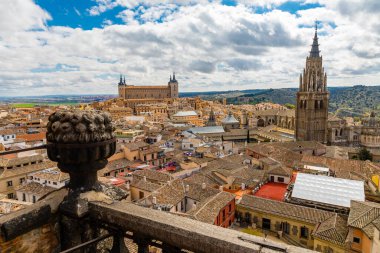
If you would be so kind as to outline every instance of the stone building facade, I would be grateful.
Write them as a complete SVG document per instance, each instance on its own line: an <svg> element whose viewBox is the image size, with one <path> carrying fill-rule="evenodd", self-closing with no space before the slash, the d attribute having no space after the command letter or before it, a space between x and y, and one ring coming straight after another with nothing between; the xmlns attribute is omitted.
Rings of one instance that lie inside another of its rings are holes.
<svg viewBox="0 0 380 253"><path fill-rule="evenodd" d="M178 82L175 77L175 73L173 73L173 78L171 75L169 81L167 85L157 86L141 86L127 85L124 77L124 80L121 76L118 85L118 93L120 98L129 99L159 99L159 100L167 98L178 98Z"/></svg>
<svg viewBox="0 0 380 253"><path fill-rule="evenodd" d="M360 122L354 122L353 119L347 118L340 118L335 116L331 116L328 120L328 145L346 146L359 147L359 146L364 147L368 149L373 152L378 152L380 149L380 120L376 116L374 112L372 112L369 117L362 118Z"/></svg>
<svg viewBox="0 0 380 253"><path fill-rule="evenodd" d="M369 148L380 148L380 120L376 119L376 115L373 111L370 116L370 117L367 118L362 120L362 126L360 140L362 146Z"/></svg>
<svg viewBox="0 0 380 253"><path fill-rule="evenodd" d="M318 141L323 143L327 143L327 127L328 113L329 93L327 90L327 77L322 64L322 57L320 55L317 32L317 28L316 26L315 34L310 54L306 59L306 67L300 76L299 87L297 94L296 119L296 139L299 141Z"/></svg>

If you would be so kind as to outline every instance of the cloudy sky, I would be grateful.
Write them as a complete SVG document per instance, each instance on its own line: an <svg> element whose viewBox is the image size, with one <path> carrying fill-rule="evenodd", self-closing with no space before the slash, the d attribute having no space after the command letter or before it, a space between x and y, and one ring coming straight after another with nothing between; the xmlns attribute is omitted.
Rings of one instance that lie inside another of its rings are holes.
<svg viewBox="0 0 380 253"><path fill-rule="evenodd" d="M380 0L291 0L198 0L32 0L0 0L0 96L22 95L69 94L115 94L120 72L125 75L128 84L141 85L161 85L167 83L170 74L175 71L180 84L180 91L194 91L292 87L298 87L298 77L304 66L314 34L314 21L318 19L319 41L329 86L345 86L359 84L380 85Z"/></svg>

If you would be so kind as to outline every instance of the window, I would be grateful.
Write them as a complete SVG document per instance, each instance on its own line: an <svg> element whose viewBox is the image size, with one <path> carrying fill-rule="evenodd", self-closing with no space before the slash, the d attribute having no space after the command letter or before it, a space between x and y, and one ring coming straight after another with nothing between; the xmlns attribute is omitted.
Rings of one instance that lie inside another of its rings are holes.
<svg viewBox="0 0 380 253"><path fill-rule="evenodd" d="M19 181L21 185L25 180L25 178L20 178Z"/></svg>
<svg viewBox="0 0 380 253"><path fill-rule="evenodd" d="M358 243L359 245L360 241L360 238L356 237L353 237L353 241L354 243Z"/></svg>
<svg viewBox="0 0 380 253"><path fill-rule="evenodd" d="M37 202L36 201L36 198L33 194L33 203Z"/></svg>
<svg viewBox="0 0 380 253"><path fill-rule="evenodd" d="M289 234L290 234L290 224L287 222L282 222L281 224L282 230L284 233Z"/></svg>
<svg viewBox="0 0 380 253"><path fill-rule="evenodd" d="M284 182L284 178L283 177L279 177L277 178L278 182L282 182L283 183Z"/></svg>
<svg viewBox="0 0 380 253"><path fill-rule="evenodd" d="M262 221L262 227L263 229L270 230L271 228L271 220L269 219L263 218Z"/></svg>
<svg viewBox="0 0 380 253"><path fill-rule="evenodd" d="M14 184L13 183L12 181L7 181L7 186L10 187Z"/></svg>
<svg viewBox="0 0 380 253"><path fill-rule="evenodd" d="M57 182L53 182L53 185L57 185Z"/></svg>
<svg viewBox="0 0 380 253"><path fill-rule="evenodd" d="M301 233L300 237L302 238L306 238L307 240L308 236L308 228L306 227L301 227Z"/></svg>
<svg viewBox="0 0 380 253"><path fill-rule="evenodd" d="M13 199L14 198L14 194L12 193L8 193L10 194L7 194L8 199Z"/></svg>
<svg viewBox="0 0 380 253"><path fill-rule="evenodd" d="M144 192L139 191L141 192L139 192L139 197L140 199L144 198Z"/></svg>
<svg viewBox="0 0 380 253"><path fill-rule="evenodd" d="M22 201L24 201L25 203L26 199L26 194L24 192L22 196L24 197L22 197Z"/></svg>

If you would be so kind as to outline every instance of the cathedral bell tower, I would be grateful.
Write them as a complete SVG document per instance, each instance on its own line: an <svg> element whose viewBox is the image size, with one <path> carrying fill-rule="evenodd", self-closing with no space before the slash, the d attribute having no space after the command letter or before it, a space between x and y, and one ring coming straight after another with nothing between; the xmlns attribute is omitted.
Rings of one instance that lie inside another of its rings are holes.
<svg viewBox="0 0 380 253"><path fill-rule="evenodd" d="M297 141L317 141L323 143L327 143L327 127L328 113L329 93L327 90L327 77L322 64L322 57L320 54L317 32L317 22L315 28L315 33L310 54L306 59L306 66L303 72L300 76L299 85L299 90L297 94L296 121L296 130L295 132Z"/></svg>

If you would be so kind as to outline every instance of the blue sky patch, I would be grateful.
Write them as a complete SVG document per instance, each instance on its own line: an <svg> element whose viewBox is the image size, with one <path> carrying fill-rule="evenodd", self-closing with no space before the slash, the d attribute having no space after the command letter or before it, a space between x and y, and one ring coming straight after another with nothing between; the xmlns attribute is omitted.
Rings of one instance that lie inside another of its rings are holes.
<svg viewBox="0 0 380 253"><path fill-rule="evenodd" d="M37 68L31 69L31 72L34 73L43 73L62 72L67 72L78 71L80 70L79 66L75 66L64 64L59 64L61 63L57 64L53 67L45 66L41 66Z"/></svg>

